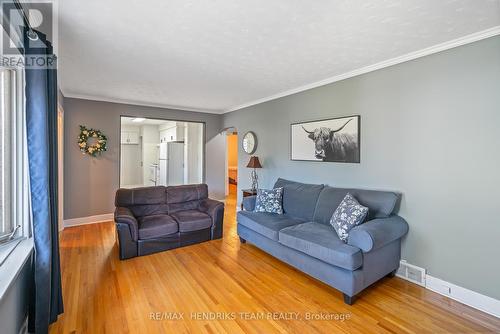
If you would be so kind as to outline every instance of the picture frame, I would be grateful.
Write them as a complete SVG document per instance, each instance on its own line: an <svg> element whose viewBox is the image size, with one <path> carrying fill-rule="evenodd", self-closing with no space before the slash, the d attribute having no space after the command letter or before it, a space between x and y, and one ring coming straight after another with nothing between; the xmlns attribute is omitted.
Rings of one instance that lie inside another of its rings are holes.
<svg viewBox="0 0 500 334"><path fill-rule="evenodd" d="M360 163L360 148L361 140L360 135L361 119L360 115L355 115L351 116L347 116L298 122L290 124L290 160L295 161L329 162L346 163Z"/></svg>

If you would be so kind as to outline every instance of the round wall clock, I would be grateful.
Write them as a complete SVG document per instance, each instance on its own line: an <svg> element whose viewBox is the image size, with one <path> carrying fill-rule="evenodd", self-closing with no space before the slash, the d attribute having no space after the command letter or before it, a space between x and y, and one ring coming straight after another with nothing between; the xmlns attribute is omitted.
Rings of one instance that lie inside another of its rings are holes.
<svg viewBox="0 0 500 334"><path fill-rule="evenodd" d="M248 154L252 154L256 151L257 147L257 139L255 134L251 131L248 131L243 137L242 146L244 151Z"/></svg>

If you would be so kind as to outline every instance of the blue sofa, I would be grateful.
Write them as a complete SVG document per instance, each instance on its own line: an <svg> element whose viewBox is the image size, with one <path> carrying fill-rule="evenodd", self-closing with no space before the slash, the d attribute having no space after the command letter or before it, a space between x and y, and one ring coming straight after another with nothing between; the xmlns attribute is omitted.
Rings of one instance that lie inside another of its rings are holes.
<svg viewBox="0 0 500 334"><path fill-rule="evenodd" d="M369 190L337 188L323 185L304 184L279 178L273 187L283 187L283 215L254 212L255 196L245 197L243 201L243 210L237 213L237 232L242 243L249 242L268 253L292 266L341 291L344 295L344 303L352 305L357 294L373 283L386 276L394 276L400 261L401 239L408 231L408 225L405 220L394 213L401 195L392 192ZM329 221L333 213L348 191L362 204L369 208L367 221L351 230L347 244L340 240Z"/></svg>

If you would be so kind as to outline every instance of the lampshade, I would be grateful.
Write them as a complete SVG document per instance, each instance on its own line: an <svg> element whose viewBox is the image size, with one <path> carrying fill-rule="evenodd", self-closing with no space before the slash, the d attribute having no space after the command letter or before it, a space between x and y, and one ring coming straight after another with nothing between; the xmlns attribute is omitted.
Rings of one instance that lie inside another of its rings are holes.
<svg viewBox="0 0 500 334"><path fill-rule="evenodd" d="M262 168L262 166L257 156L251 156L249 163L247 165L248 168Z"/></svg>

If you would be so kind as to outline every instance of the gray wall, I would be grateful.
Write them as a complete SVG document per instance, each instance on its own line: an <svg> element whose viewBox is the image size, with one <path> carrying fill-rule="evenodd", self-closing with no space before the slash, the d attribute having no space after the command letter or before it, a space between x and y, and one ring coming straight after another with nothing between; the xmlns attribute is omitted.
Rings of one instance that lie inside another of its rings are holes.
<svg viewBox="0 0 500 334"><path fill-rule="evenodd" d="M239 110L225 115L224 126L236 126L240 135L239 156L239 189L249 187L248 170L245 166L249 157L241 151L241 140L243 132L251 130L256 133L259 143L256 153L265 167L259 172L262 187L271 187L278 176L313 183L325 183L335 186L340 186L396 190L404 193L400 214L408 220L411 228L403 247L403 258L414 264L427 268L429 274L495 298L500 299L500 265L498 267L500 226L498 213L500 206L498 191L500 183L500 36L478 42L265 103ZM361 164L326 163L289 161L289 127L292 122L350 115L361 114Z"/></svg>
<svg viewBox="0 0 500 334"><path fill-rule="evenodd" d="M64 98L65 123L64 174L64 219L78 218L114 212L114 195L119 186L120 116L132 116L157 118L173 120L200 121L206 123L206 182L209 186L211 196L215 198L224 198L224 161L217 158L220 151L224 150L223 136L218 134L221 129L222 117L221 115L121 104L69 98ZM104 134L108 136L108 151L99 157L95 158L84 155L80 152L76 143L80 124L85 126L102 130Z"/></svg>
<svg viewBox="0 0 500 334"><path fill-rule="evenodd" d="M28 258L1 300L0 301L0 325L1 323L0 333L5 334L18 334L25 322L28 312L29 293L31 286L31 258Z"/></svg>

